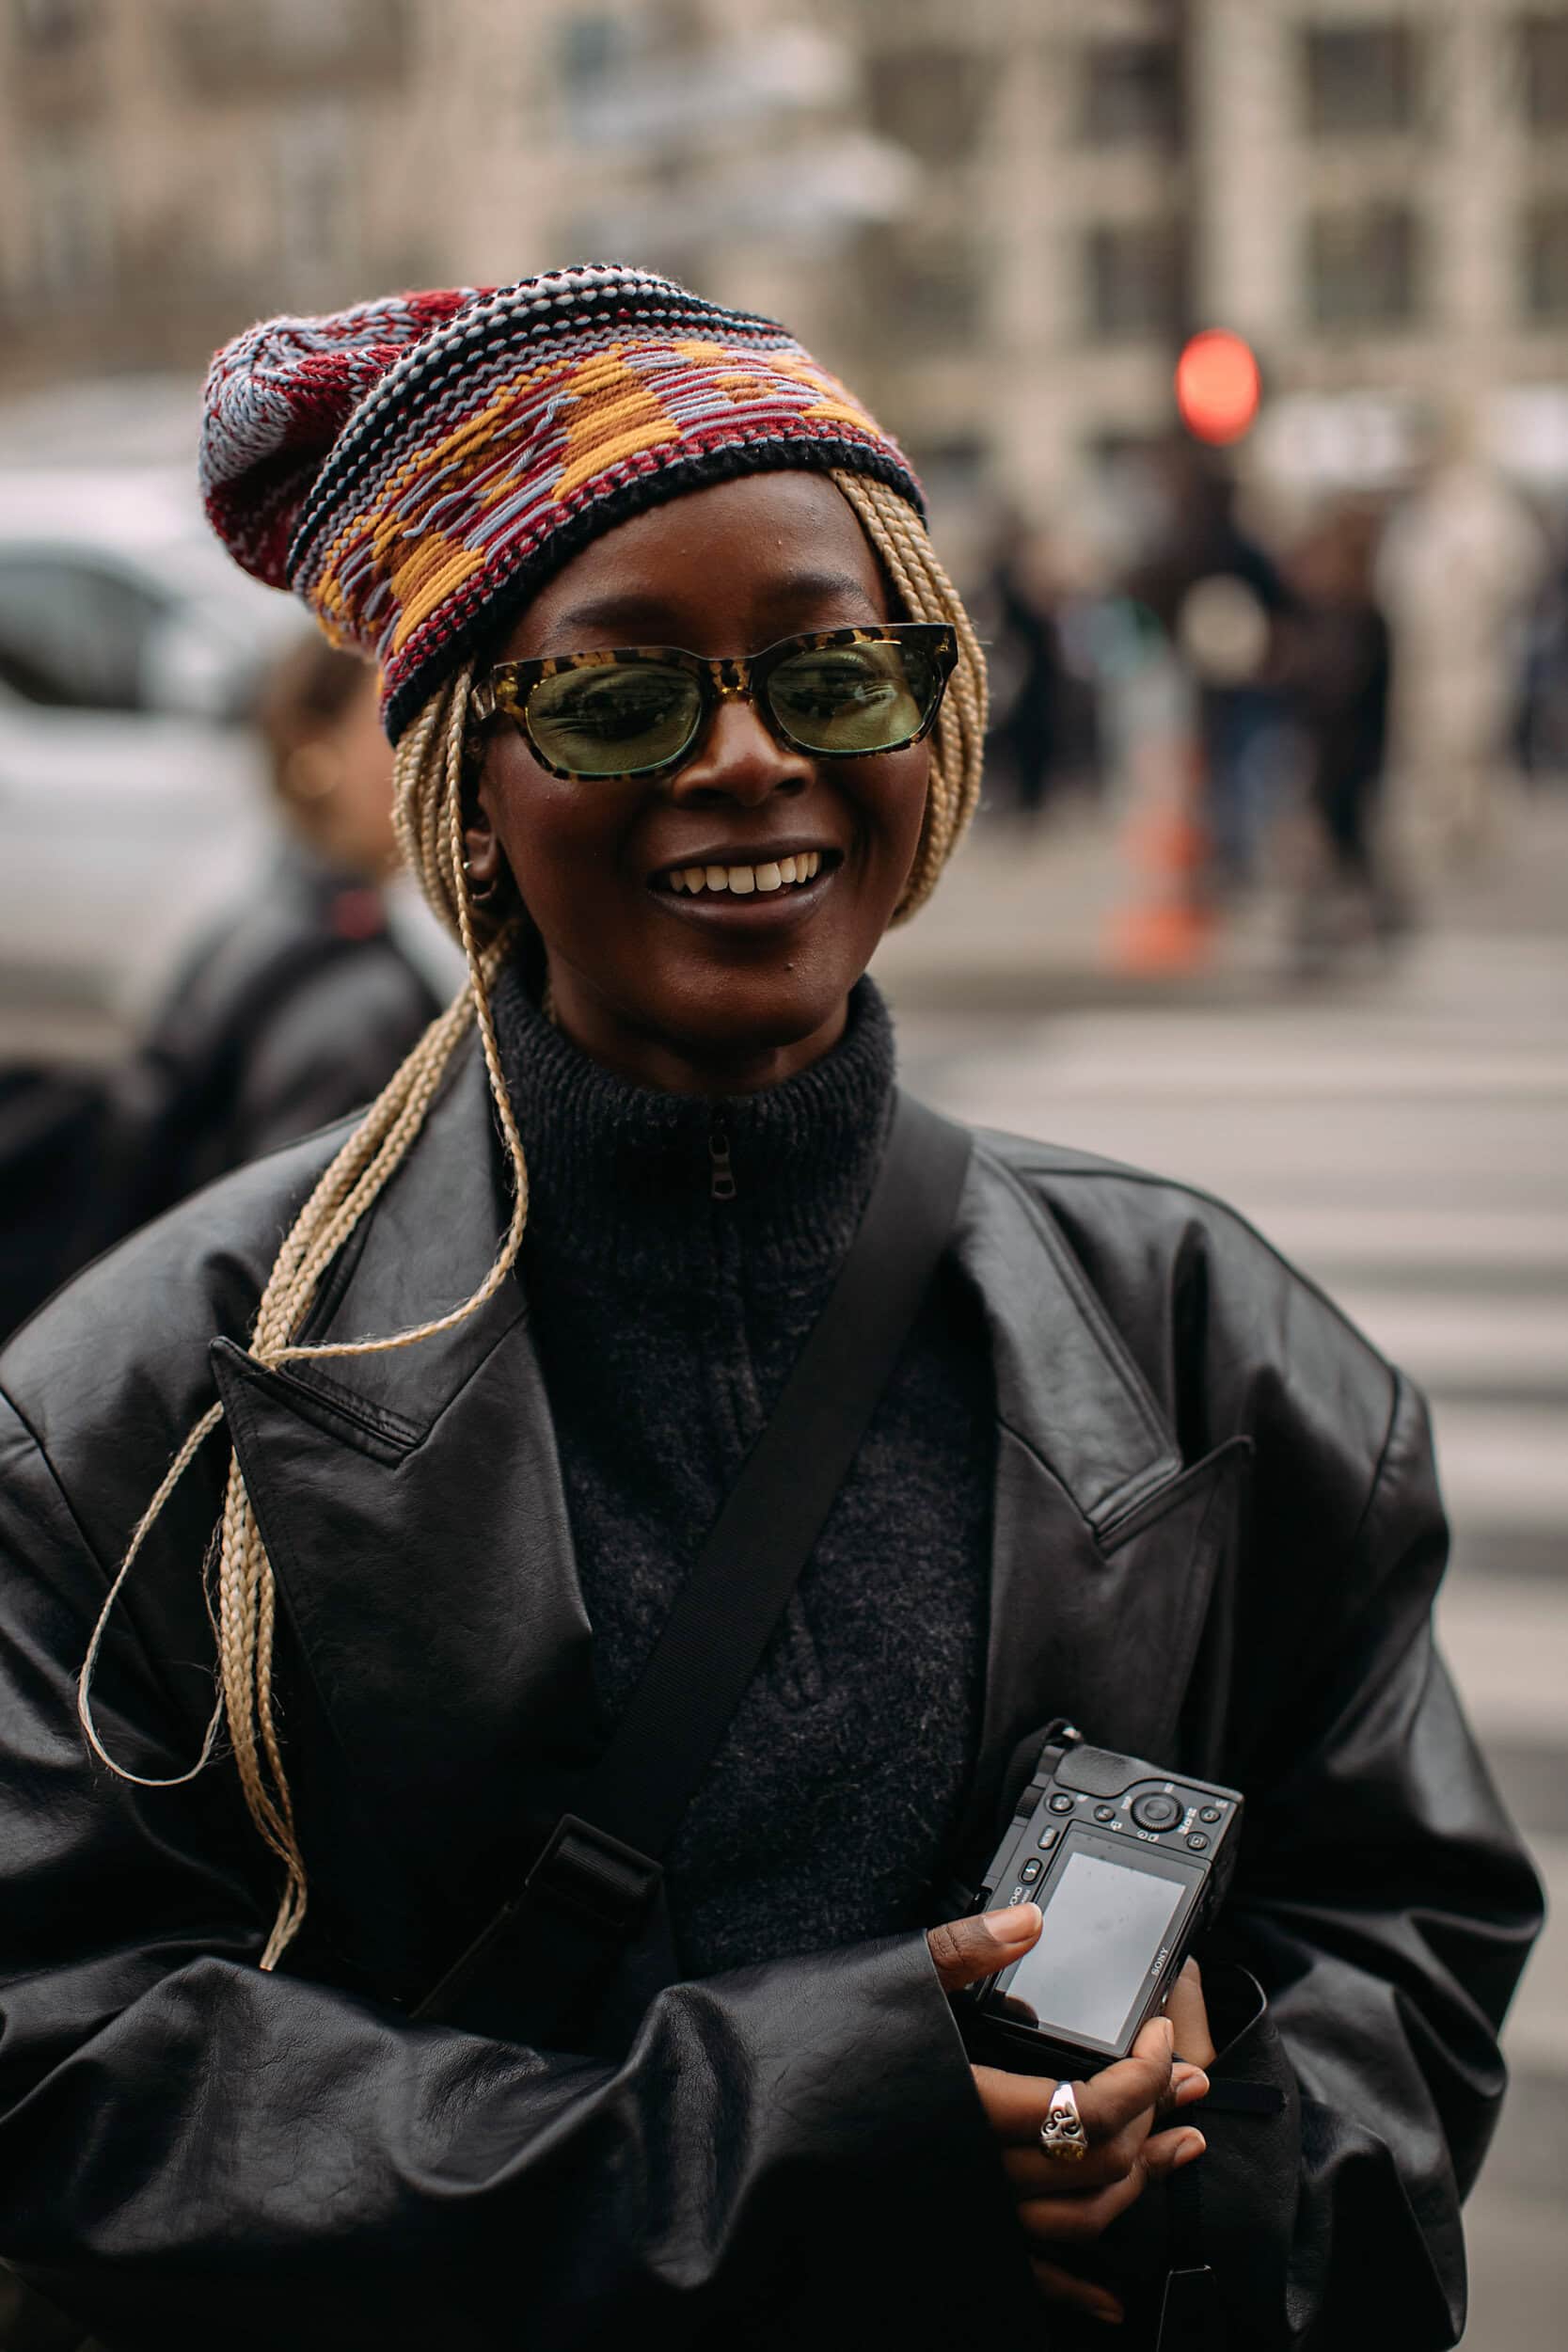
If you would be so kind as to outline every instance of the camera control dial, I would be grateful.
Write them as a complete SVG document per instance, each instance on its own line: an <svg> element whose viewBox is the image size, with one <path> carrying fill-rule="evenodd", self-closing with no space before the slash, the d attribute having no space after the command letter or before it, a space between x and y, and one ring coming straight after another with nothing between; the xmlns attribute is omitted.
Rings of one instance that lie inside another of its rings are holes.
<svg viewBox="0 0 1568 2352"><path fill-rule="evenodd" d="M1144 1830L1157 1833L1170 1828L1182 1818L1183 1807L1178 1799L1162 1791L1148 1791L1134 1800L1131 1809L1133 1821Z"/></svg>

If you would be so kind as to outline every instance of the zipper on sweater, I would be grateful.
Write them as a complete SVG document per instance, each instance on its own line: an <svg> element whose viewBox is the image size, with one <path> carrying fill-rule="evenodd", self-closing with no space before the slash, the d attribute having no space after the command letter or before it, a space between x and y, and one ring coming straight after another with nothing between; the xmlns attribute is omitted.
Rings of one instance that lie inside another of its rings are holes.
<svg viewBox="0 0 1568 2352"><path fill-rule="evenodd" d="M737 1196L727 1131L721 1124L716 1122L710 1132L708 1142L711 1166L710 1196L717 1201L731 1201Z"/></svg>

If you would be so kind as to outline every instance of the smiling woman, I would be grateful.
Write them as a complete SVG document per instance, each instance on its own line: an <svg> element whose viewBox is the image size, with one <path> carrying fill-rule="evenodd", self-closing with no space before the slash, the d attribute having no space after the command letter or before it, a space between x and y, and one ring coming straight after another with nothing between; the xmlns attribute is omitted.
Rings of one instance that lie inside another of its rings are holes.
<svg viewBox="0 0 1568 2352"><path fill-rule="evenodd" d="M1062 2327L1126 2318L1131 2340L1255 2345L1442 2346L1463 2318L1457 2214L1502 2093L1496 2034L1539 1903L1431 1649L1430 1607L1445 1541L1419 1399L1325 1303L1219 1203L1064 1149L955 1132L902 1099L870 955L933 888L979 793L984 665L897 443L780 326L610 265L267 323L220 353L209 382L203 464L209 512L233 554L380 665L404 856L467 955L467 982L367 1112L217 1184L99 1263L24 1330L0 1366L0 2252L113 2352L378 2352L673 2340L699 2351L1037 2341L1043 2296ZM1069 1714L1101 1745L1244 1795L1249 1836L1211 1943L1126 2055L1076 2086L969 2061L956 1997L1053 1942L1034 1904L981 1915L972 1898L1053 1725Z"/></svg>

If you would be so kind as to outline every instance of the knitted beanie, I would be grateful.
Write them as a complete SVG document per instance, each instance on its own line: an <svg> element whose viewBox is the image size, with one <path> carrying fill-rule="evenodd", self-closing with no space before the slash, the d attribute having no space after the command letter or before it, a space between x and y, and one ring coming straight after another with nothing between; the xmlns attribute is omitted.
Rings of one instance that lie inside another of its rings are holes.
<svg viewBox="0 0 1568 2352"><path fill-rule="evenodd" d="M322 318L281 318L251 327L216 355L205 389L199 471L209 518L237 561L260 579L300 595L333 640L369 655L382 670L384 724L394 742L433 691L582 545L641 511L692 488L772 469L849 469L882 480L923 514L920 488L901 451L851 395L777 323L705 301L666 278L616 264L552 272L499 290L468 288L394 296Z"/></svg>

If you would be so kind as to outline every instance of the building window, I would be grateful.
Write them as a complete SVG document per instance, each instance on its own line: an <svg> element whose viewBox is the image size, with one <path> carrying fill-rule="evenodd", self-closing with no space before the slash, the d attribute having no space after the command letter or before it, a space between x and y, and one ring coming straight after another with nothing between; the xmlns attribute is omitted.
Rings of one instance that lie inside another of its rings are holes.
<svg viewBox="0 0 1568 2352"><path fill-rule="evenodd" d="M1568 198L1560 197L1530 205L1523 220L1523 310L1528 322L1559 326L1568 321Z"/></svg>
<svg viewBox="0 0 1568 2352"><path fill-rule="evenodd" d="M981 252L964 231L933 232L907 222L865 229L860 240L862 279L867 307L878 322L879 332L904 349L925 352L975 341L983 323L985 282Z"/></svg>
<svg viewBox="0 0 1568 2352"><path fill-rule="evenodd" d="M1568 12L1527 14L1517 22L1517 57L1523 118L1530 132L1540 135L1560 133L1568 129Z"/></svg>
<svg viewBox="0 0 1568 2352"><path fill-rule="evenodd" d="M1165 39L1099 39L1086 43L1082 55L1081 124L1083 138L1094 145L1175 145L1180 129L1180 77L1177 44Z"/></svg>
<svg viewBox="0 0 1568 2352"><path fill-rule="evenodd" d="M1310 27L1304 30L1304 81L1307 126L1312 135L1323 137L1403 133L1414 127L1417 108L1418 61L1416 39L1412 27L1394 22Z"/></svg>
<svg viewBox="0 0 1568 2352"><path fill-rule="evenodd" d="M1087 230L1083 252L1087 331L1098 341L1115 342L1176 335L1184 311L1183 246L1177 224L1168 218L1096 226Z"/></svg>
<svg viewBox="0 0 1568 2352"><path fill-rule="evenodd" d="M1307 262L1309 310L1315 325L1327 327L1374 327L1403 325L1413 320L1418 309L1418 232L1415 215L1407 206L1394 202L1379 202L1350 210L1321 213L1309 221Z"/></svg>
<svg viewBox="0 0 1568 2352"><path fill-rule="evenodd" d="M989 59L969 50L929 47L879 52L866 74L865 99L872 130L911 151L921 161L936 167L968 162L979 150L992 77Z"/></svg>

